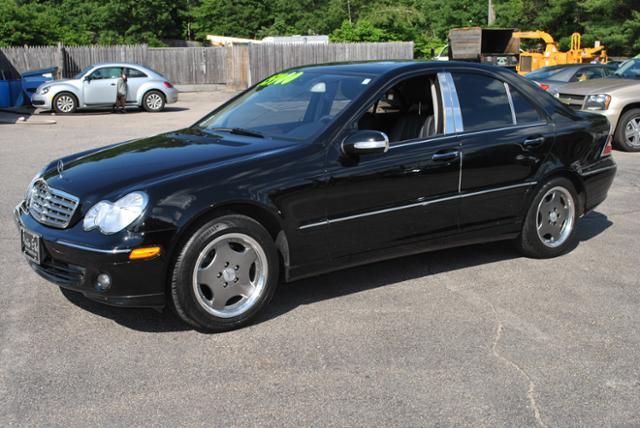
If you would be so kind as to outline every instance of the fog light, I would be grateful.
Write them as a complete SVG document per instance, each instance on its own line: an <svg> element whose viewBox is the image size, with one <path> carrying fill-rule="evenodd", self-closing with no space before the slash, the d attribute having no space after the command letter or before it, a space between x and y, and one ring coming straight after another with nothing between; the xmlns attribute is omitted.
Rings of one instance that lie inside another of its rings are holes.
<svg viewBox="0 0 640 428"><path fill-rule="evenodd" d="M104 273L102 273L97 276L96 285L96 289L99 291L104 291L108 290L111 286L111 278L108 274Z"/></svg>

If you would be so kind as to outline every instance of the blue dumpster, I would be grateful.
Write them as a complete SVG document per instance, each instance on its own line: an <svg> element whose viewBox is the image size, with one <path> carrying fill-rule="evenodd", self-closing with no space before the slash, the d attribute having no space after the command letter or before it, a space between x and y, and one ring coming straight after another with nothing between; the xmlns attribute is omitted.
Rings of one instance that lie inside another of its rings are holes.
<svg viewBox="0 0 640 428"><path fill-rule="evenodd" d="M0 80L0 108L4 108L16 106L22 104L18 104L22 97L22 91L21 80L11 79L13 80Z"/></svg>
<svg viewBox="0 0 640 428"><path fill-rule="evenodd" d="M22 83L21 85L23 93L30 99L40 85L48 81L52 81L57 72L57 67L50 67L42 69L27 71L21 75L22 79Z"/></svg>

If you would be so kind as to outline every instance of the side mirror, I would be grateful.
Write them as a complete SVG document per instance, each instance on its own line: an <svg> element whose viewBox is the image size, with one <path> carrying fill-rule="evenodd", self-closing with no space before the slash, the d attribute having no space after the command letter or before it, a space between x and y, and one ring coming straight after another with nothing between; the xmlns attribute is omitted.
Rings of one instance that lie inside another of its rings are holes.
<svg viewBox="0 0 640 428"><path fill-rule="evenodd" d="M386 152L389 148L389 140L386 134L380 131L370 130L361 130L345 138L342 144L342 150L345 154L352 155L360 155L380 153Z"/></svg>
<svg viewBox="0 0 640 428"><path fill-rule="evenodd" d="M89 82L91 81L91 77L90 75L86 75L83 79L85 81Z"/></svg>

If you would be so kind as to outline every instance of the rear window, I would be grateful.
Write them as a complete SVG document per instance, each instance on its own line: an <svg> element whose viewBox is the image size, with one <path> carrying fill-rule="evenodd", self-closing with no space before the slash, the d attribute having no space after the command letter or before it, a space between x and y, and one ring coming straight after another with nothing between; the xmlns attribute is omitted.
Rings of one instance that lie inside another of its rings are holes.
<svg viewBox="0 0 640 428"><path fill-rule="evenodd" d="M542 80L545 79L549 79L553 76L563 71L563 68L543 68L526 74L526 77L532 79L538 79Z"/></svg>

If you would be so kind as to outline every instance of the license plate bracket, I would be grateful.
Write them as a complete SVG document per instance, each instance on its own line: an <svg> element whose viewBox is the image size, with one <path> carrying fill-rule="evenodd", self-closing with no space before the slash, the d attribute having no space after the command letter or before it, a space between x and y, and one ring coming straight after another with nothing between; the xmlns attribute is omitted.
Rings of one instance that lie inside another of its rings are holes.
<svg viewBox="0 0 640 428"><path fill-rule="evenodd" d="M35 233L29 231L25 229L21 229L21 249L26 258L37 264L41 264L42 258L42 245L41 236Z"/></svg>

